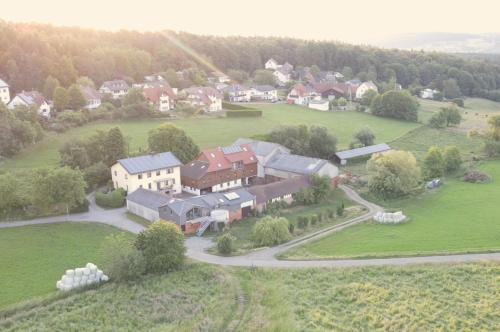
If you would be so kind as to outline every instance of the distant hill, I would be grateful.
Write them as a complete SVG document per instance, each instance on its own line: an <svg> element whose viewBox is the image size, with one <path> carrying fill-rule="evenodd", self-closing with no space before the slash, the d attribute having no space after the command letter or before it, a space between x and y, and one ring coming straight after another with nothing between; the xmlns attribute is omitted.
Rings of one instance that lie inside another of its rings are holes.
<svg viewBox="0 0 500 332"><path fill-rule="evenodd" d="M435 51L451 53L500 53L500 34L478 34L456 33L415 33L413 34L401 34L381 43L380 46L384 47L405 49L408 50L412 49L414 50Z"/></svg>

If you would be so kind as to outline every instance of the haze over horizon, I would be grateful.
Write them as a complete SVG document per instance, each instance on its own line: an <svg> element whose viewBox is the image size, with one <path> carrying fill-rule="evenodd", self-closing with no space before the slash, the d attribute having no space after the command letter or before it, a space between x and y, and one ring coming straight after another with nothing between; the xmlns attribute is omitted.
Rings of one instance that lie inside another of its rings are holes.
<svg viewBox="0 0 500 332"><path fill-rule="evenodd" d="M500 8L499 4L492 0L480 0L473 2L459 3L450 0L436 1L422 0L415 6L406 6L395 0L384 0L353 5L353 3L322 0L312 0L307 3L307 12L302 6L291 5L289 1L275 1L253 0L250 6L241 1L235 6L235 1L221 0L214 2L205 2L186 0L180 2L152 0L144 0L139 3L126 3L114 0L103 1L89 0L84 2L19 0L8 4L9 10L0 14L1 19L12 22L31 22L109 30L118 30L122 29L144 31L170 30L204 34L227 36L235 35L250 36L276 36L339 41L357 44L383 45L387 41L403 34L438 33L464 33L475 34L500 33L500 26L497 22L496 14Z"/></svg>

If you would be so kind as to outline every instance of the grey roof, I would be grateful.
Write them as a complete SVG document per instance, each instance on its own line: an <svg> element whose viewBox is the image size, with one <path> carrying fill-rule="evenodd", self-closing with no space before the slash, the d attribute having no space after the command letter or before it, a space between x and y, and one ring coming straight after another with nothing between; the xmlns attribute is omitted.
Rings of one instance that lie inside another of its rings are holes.
<svg viewBox="0 0 500 332"><path fill-rule="evenodd" d="M258 85L254 87L257 90L263 92L276 90L276 88L270 85Z"/></svg>
<svg viewBox="0 0 500 332"><path fill-rule="evenodd" d="M375 153L387 151L391 149L390 146L385 143L381 143L381 144L372 145L354 149L342 151L340 151L335 154L338 158L342 160L347 159L358 157Z"/></svg>
<svg viewBox="0 0 500 332"><path fill-rule="evenodd" d="M162 169L172 167L181 166L182 164L173 153L169 152L163 152L165 153L152 154L118 160L117 162L121 164L130 174L135 174L150 171Z"/></svg>
<svg viewBox="0 0 500 332"><path fill-rule="evenodd" d="M265 203L275 198L282 197L289 194L294 194L305 188L309 188L311 184L309 176L300 176L302 177L297 177L280 181L262 185L253 186L248 189L248 191L256 196L256 200L257 204Z"/></svg>
<svg viewBox="0 0 500 332"><path fill-rule="evenodd" d="M127 196L127 201L130 201L146 207L154 210L158 210L159 208L168 204L174 200L174 199L162 193L149 190L141 188L138 188L137 190Z"/></svg>
<svg viewBox="0 0 500 332"><path fill-rule="evenodd" d="M107 88L112 91L116 91L115 92L122 90L127 90L129 89L129 85L123 80L114 80L112 81L106 81L101 85L100 89Z"/></svg>
<svg viewBox="0 0 500 332"><path fill-rule="evenodd" d="M249 144L256 155L261 157L265 157L272 153L277 149L281 149L285 153L290 153L290 150L283 146L279 144L270 142L262 141L255 140L247 138L238 138L234 143L234 145Z"/></svg>
<svg viewBox="0 0 500 332"><path fill-rule="evenodd" d="M0 87L9 87L9 86L6 82L1 79L0 80Z"/></svg>
<svg viewBox="0 0 500 332"><path fill-rule="evenodd" d="M208 169L209 165L209 163L205 161L198 160L194 160L188 164L182 166L181 169L181 176L187 177L193 179L201 179L206 173Z"/></svg>
<svg viewBox="0 0 500 332"><path fill-rule="evenodd" d="M241 188L225 192L221 192L211 193L200 196L196 196L182 200L174 201L166 205L175 213L180 216L181 215L194 207L203 207L209 209L227 208L232 209L239 208L243 202L254 200L256 196L252 194L245 189ZM228 199L224 194L235 193L240 197L232 200Z"/></svg>
<svg viewBox="0 0 500 332"><path fill-rule="evenodd" d="M317 173L325 164L329 163L329 161L323 159L307 157L298 155L288 154L278 154L268 161L265 166L273 169L305 175L309 175Z"/></svg>

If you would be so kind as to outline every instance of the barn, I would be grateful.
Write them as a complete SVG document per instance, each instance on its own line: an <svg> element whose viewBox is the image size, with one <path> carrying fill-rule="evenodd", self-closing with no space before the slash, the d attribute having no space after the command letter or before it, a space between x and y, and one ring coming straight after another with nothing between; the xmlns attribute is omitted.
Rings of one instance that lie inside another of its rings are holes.
<svg viewBox="0 0 500 332"><path fill-rule="evenodd" d="M126 201L127 205L127 209L129 212L139 216L152 222L156 221L160 219L159 214L159 208L168 204L174 199L162 193L140 188L128 195Z"/></svg>

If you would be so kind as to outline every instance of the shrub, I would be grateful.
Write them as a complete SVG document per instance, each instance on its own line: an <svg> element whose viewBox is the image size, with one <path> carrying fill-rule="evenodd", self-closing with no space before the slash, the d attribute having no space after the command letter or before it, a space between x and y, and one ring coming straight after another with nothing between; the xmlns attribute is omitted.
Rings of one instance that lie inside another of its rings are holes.
<svg viewBox="0 0 500 332"><path fill-rule="evenodd" d="M87 212L89 211L89 207L90 203L89 202L86 198L82 203L70 209L70 213L80 213Z"/></svg>
<svg viewBox="0 0 500 332"><path fill-rule="evenodd" d="M225 233L217 238L217 249L219 253L227 255L231 253L233 250L233 242L235 238L229 233Z"/></svg>
<svg viewBox="0 0 500 332"><path fill-rule="evenodd" d="M95 198L96 204L102 207L107 208L118 208L123 206L125 202L126 191L121 188L119 188L108 193L96 192Z"/></svg>
<svg viewBox="0 0 500 332"><path fill-rule="evenodd" d="M459 169L462 163L460 152L458 148L454 146L449 146L447 147L446 147L443 154L444 158L445 168L446 172L451 172L455 171Z"/></svg>
<svg viewBox="0 0 500 332"><path fill-rule="evenodd" d="M315 225L318 221L319 217L318 219L318 215L315 214L310 217L311 225Z"/></svg>
<svg viewBox="0 0 500 332"><path fill-rule="evenodd" d="M117 281L132 280L137 279L146 272L146 266L144 257L133 245L133 241L126 237L124 233L109 235L105 241L102 248L104 272Z"/></svg>
<svg viewBox="0 0 500 332"><path fill-rule="evenodd" d="M304 229L308 227L309 221L307 217L303 216L299 216L297 219L297 226L302 229Z"/></svg>
<svg viewBox="0 0 500 332"><path fill-rule="evenodd" d="M262 115L262 111L258 110L231 110L226 112L226 116L231 118L250 117L261 117Z"/></svg>
<svg viewBox="0 0 500 332"><path fill-rule="evenodd" d="M175 270L181 267L184 262L186 249L184 245L184 236L178 227L174 223L163 221L158 221L153 224L147 229L141 232L137 237L135 243L135 247L142 252L146 262L146 270L152 272L167 272Z"/></svg>
<svg viewBox="0 0 500 332"><path fill-rule="evenodd" d="M345 208L343 200L340 205L337 208L336 212L338 216L343 216Z"/></svg>
<svg viewBox="0 0 500 332"><path fill-rule="evenodd" d="M475 170L469 170L464 177L463 180L467 182L474 183L482 183L487 182L490 180L490 176L485 173Z"/></svg>
<svg viewBox="0 0 500 332"><path fill-rule="evenodd" d="M293 234L294 233L295 225L293 223L289 223L289 226L288 226L290 234Z"/></svg>
<svg viewBox="0 0 500 332"><path fill-rule="evenodd" d="M451 100L452 102L453 103L460 107L464 107L464 100L461 98L455 98Z"/></svg>
<svg viewBox="0 0 500 332"><path fill-rule="evenodd" d="M288 227L289 223L287 219L282 217L276 217L266 216L257 222L254 226L252 236L253 240L257 246L270 246L279 244L285 242L291 238L290 233Z"/></svg>
<svg viewBox="0 0 500 332"><path fill-rule="evenodd" d="M335 216L335 211L333 209L329 209L328 208L327 213L329 219L333 219Z"/></svg>
<svg viewBox="0 0 500 332"><path fill-rule="evenodd" d="M109 181L111 177L109 169L103 162L98 162L84 169L83 172L84 179L87 184L89 189L94 189L101 185L105 185Z"/></svg>
<svg viewBox="0 0 500 332"><path fill-rule="evenodd" d="M434 146L429 149L425 158L424 159L423 171L426 179L430 179L437 178L443 176L445 169L445 161L442 153L440 148Z"/></svg>
<svg viewBox="0 0 500 332"><path fill-rule="evenodd" d="M251 110L251 108L241 105L224 102L223 103L222 105L224 109L231 110Z"/></svg>

